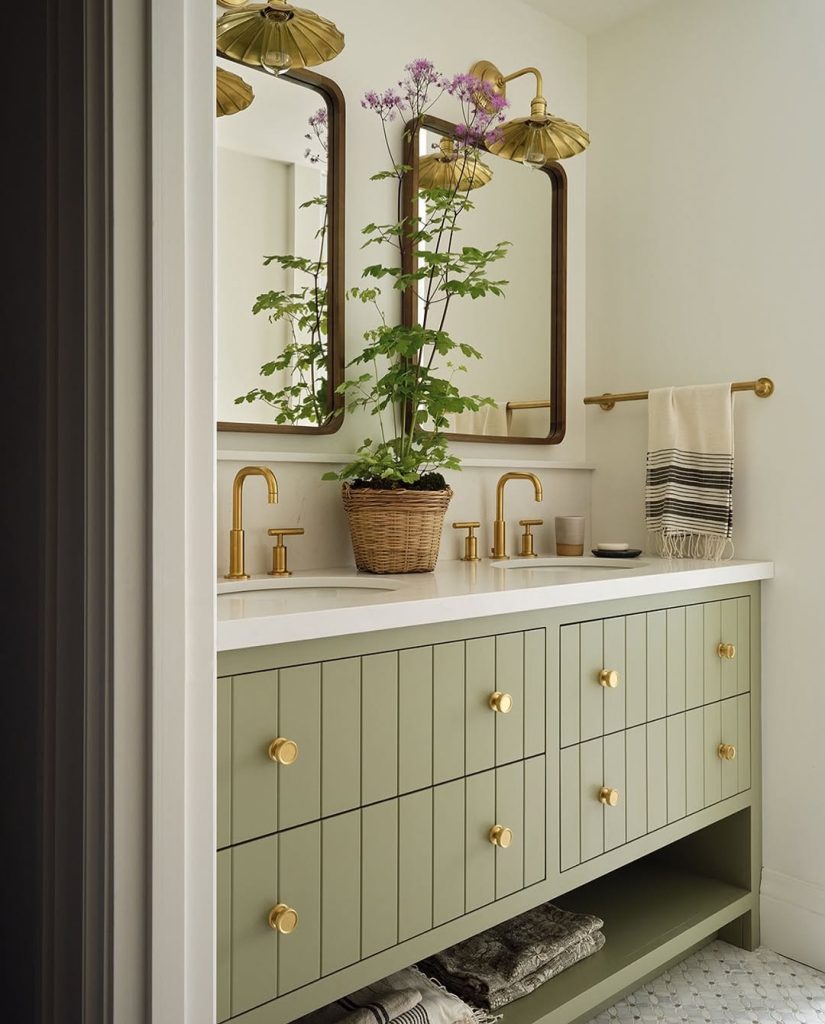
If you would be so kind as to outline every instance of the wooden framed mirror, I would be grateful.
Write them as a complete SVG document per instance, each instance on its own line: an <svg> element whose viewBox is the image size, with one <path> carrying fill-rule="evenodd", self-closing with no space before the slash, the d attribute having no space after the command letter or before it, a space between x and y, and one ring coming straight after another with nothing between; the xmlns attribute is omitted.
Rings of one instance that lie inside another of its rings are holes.
<svg viewBox="0 0 825 1024"><path fill-rule="evenodd" d="M221 57L217 58L218 98L216 173L217 399L217 430L268 433L329 434L339 430L344 416L344 400L336 391L344 376L344 274L345 102L335 82L305 68L277 75ZM226 117L220 114L222 95L228 95Z"/></svg>
<svg viewBox="0 0 825 1024"><path fill-rule="evenodd" d="M536 170L486 152L483 161L492 173L486 183L468 193L476 209L463 230L461 243L486 249L505 239L512 245L497 274L508 281L505 298L465 304L451 318L451 335L481 351L483 358L469 366L460 383L462 392L493 397L497 406L457 416L448 437L460 441L521 444L556 444L563 440L566 423L566 173L557 162ZM456 124L427 115L407 129L404 163L411 169L405 174L403 204L408 216L420 216L419 179L424 158L449 158L449 141L455 138ZM403 298L403 323L409 327L418 323L418 299L409 292ZM417 270L417 255L408 248L403 254L405 272Z"/></svg>

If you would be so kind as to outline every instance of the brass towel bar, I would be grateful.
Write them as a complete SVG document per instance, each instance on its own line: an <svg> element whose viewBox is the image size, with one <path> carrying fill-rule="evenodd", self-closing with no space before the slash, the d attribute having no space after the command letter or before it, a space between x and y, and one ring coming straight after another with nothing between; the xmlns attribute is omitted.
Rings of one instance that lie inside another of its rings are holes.
<svg viewBox="0 0 825 1024"><path fill-rule="evenodd" d="M548 400L537 400L535 401L513 402L507 402L506 407L507 411L538 409L550 408L551 404Z"/></svg>
<svg viewBox="0 0 825 1024"><path fill-rule="evenodd" d="M608 411L612 410L617 402L623 402L647 400L649 396L649 391L637 391L639 392L620 393L614 394L606 393L602 395L584 397L584 405L598 405L601 409ZM742 392L751 391L761 398L768 398L774 393L775 387L774 383L770 378L762 377L756 380L736 382L732 383L731 388L732 392Z"/></svg>

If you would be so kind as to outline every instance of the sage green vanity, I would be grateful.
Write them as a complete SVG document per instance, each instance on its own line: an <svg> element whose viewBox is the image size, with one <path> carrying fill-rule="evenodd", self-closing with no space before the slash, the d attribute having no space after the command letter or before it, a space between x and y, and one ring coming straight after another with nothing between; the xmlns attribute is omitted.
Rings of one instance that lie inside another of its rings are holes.
<svg viewBox="0 0 825 1024"><path fill-rule="evenodd" d="M412 962L550 899L605 918L606 948L505 1010L505 1022L572 1022L588 1015L716 933L749 948L758 942L758 888L760 869L759 754L759 582L752 582L230 651L218 655L218 1020L282 1024Z"/></svg>

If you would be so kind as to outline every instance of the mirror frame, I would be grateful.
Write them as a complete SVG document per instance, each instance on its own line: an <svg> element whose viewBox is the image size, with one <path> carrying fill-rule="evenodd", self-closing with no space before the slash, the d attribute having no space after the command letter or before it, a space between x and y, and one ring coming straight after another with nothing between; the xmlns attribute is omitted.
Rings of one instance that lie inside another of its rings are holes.
<svg viewBox="0 0 825 1024"><path fill-rule="evenodd" d="M346 169L346 108L343 93L334 81L307 69L292 69L279 77L322 95L329 111L328 151L330 156L327 191L329 226L328 233L328 386L331 391L330 415L325 423L320 426L217 421L217 432L274 433L316 435L327 435L337 432L342 426L345 414L345 398L336 391L345 378L345 221ZM267 74L261 70L218 53L217 56L246 70Z"/></svg>
<svg viewBox="0 0 825 1024"><path fill-rule="evenodd" d="M550 296L553 310L550 337L550 399L551 420L549 434L543 437L487 435L446 433L447 439L464 442L511 444L558 444L564 439L566 428L566 333L567 311L567 176L560 163L550 162L533 173L547 174L552 191L551 256ZM402 202L406 216L418 217L419 138L421 130L430 130L440 135L455 138L456 124L427 114L405 125L404 163L409 169L404 176ZM409 291L402 296L402 323L408 327L418 324L415 294ZM405 245L402 249L402 269L405 274L417 271L417 261L411 248ZM489 152L483 145L482 151Z"/></svg>

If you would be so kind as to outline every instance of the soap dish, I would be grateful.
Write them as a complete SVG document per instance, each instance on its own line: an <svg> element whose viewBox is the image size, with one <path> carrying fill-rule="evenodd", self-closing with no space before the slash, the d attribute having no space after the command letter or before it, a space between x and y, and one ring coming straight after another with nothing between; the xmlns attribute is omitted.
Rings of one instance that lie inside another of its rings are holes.
<svg viewBox="0 0 825 1024"><path fill-rule="evenodd" d="M593 548L592 553L595 557L606 558L611 558L630 559L635 558L642 554L642 549L634 549L630 548L618 549L613 549Z"/></svg>

